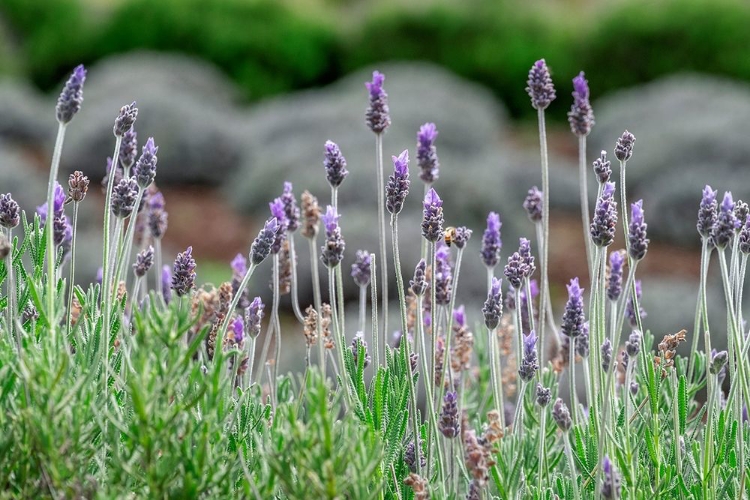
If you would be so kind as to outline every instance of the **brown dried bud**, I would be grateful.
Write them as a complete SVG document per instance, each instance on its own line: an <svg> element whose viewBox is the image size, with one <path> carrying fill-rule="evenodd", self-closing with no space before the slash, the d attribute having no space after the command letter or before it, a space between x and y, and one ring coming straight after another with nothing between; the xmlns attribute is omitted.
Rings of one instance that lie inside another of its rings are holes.
<svg viewBox="0 0 750 500"><path fill-rule="evenodd" d="M76 171L69 176L69 189L68 193L71 199L75 202L81 202L86 196L89 184L89 179L80 171Z"/></svg>
<svg viewBox="0 0 750 500"><path fill-rule="evenodd" d="M313 239L317 236L320 218L320 210L317 198L308 191L306 189L301 196L301 200L303 223L301 233L305 238Z"/></svg>
<svg viewBox="0 0 750 500"><path fill-rule="evenodd" d="M308 306L305 312L305 317L304 321L303 330L306 341L306 345L309 347L317 343L317 328L318 314L312 306Z"/></svg>

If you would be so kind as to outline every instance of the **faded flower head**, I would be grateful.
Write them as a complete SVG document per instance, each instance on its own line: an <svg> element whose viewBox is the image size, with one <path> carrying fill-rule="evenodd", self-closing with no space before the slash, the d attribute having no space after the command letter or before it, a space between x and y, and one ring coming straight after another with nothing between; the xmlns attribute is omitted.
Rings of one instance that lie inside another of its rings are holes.
<svg viewBox="0 0 750 500"><path fill-rule="evenodd" d="M542 206L543 208L543 199L542 192L534 185L529 191L523 203L523 207L525 210L529 219L534 223L541 222L543 213Z"/></svg>
<svg viewBox="0 0 750 500"><path fill-rule="evenodd" d="M608 372L611 366L613 351L611 341L606 337L601 346L601 357L602 369L604 372Z"/></svg>
<svg viewBox="0 0 750 500"><path fill-rule="evenodd" d="M609 182L612 172L611 166L611 162L607 160L607 155L606 151L602 150L599 158L595 159L593 163L593 169L597 178L599 184L604 184Z"/></svg>
<svg viewBox="0 0 750 500"><path fill-rule="evenodd" d="M153 265L154 261L154 248L150 246L138 253L136 257L136 261L133 265L133 268L135 276L140 277L145 276Z"/></svg>
<svg viewBox="0 0 750 500"><path fill-rule="evenodd" d="M544 59L535 62L529 72L526 90L531 99L532 107L538 110L545 110L556 97L554 86L550 74L549 70Z"/></svg>
<svg viewBox="0 0 750 500"><path fill-rule="evenodd" d="M264 305L260 298L256 296L245 311L245 330L249 336L255 338L259 336L261 329L261 322L264 315Z"/></svg>
<svg viewBox="0 0 750 500"><path fill-rule="evenodd" d="M188 247L184 252L178 254L174 262L171 283L171 289L180 297L188 294L194 288L196 275L195 271L196 267L196 263L192 256L192 247Z"/></svg>
<svg viewBox="0 0 750 500"><path fill-rule="evenodd" d="M741 228L738 238L739 246L740 251L744 254L750 254L750 220L749 218Z"/></svg>
<svg viewBox="0 0 750 500"><path fill-rule="evenodd" d="M391 120L389 115L388 96L383 87L385 76L378 71L374 71L371 83L366 81L365 85L369 92L369 106L366 111L366 123L369 128L377 134L383 133L391 124Z"/></svg>
<svg viewBox="0 0 750 500"><path fill-rule="evenodd" d="M113 130L114 136L123 137L125 133L132 129L137 117L138 111L135 101L130 104L123 106L115 120Z"/></svg>
<svg viewBox="0 0 750 500"><path fill-rule="evenodd" d="M648 248L649 240L647 237L647 225L644 220L644 214L642 206L644 200L639 200L635 203L631 204L631 217L629 225L629 231L628 235L629 245L629 254L631 258L637 261L644 258Z"/></svg>
<svg viewBox="0 0 750 500"><path fill-rule="evenodd" d="M619 473L617 471L607 455L605 455L603 459L602 466L603 478L601 488L601 493L604 498L615 500L619 499L621 494L621 481Z"/></svg>
<svg viewBox="0 0 750 500"><path fill-rule="evenodd" d="M75 203L83 201L87 193L89 184L89 179L80 171L76 171L69 175L69 187L68 194Z"/></svg>
<svg viewBox="0 0 750 500"><path fill-rule="evenodd" d="M574 90L572 94L574 99L571 109L568 113L568 119L572 132L579 137L587 136L595 122L593 112L589 100L589 87L583 71L573 79L573 84Z"/></svg>
<svg viewBox="0 0 750 500"><path fill-rule="evenodd" d="M484 317L485 325L491 331L495 329L499 324L502 314L503 301L502 300L501 282L502 281L493 276L490 290L488 291L488 295L483 307L482 312Z"/></svg>
<svg viewBox="0 0 750 500"><path fill-rule="evenodd" d="M636 357L640 351L641 347L642 339L642 335L640 331L633 329L628 339L625 344L627 354L632 358Z"/></svg>
<svg viewBox="0 0 750 500"><path fill-rule="evenodd" d="M303 192L301 197L302 203L302 210L303 224L301 233L305 238L312 239L317 236L320 217L320 210L317 199L307 190Z"/></svg>
<svg viewBox="0 0 750 500"><path fill-rule="evenodd" d="M355 254L355 261L352 265L351 271L351 275L356 284L361 287L365 287L369 285L371 278L371 254L364 250L357 250Z"/></svg>
<svg viewBox="0 0 750 500"><path fill-rule="evenodd" d="M710 185L706 185L703 190L698 214L697 225L697 229L701 237L710 241L711 234L717 220L718 203L716 198L719 191L713 190Z"/></svg>
<svg viewBox="0 0 750 500"><path fill-rule="evenodd" d="M601 195L597 201L594 216L590 226L590 233L593 243L599 247L604 247L608 246L613 242L615 235L617 220L617 203L613 198L615 187L614 183L608 182L604 184Z"/></svg>
<svg viewBox="0 0 750 500"><path fill-rule="evenodd" d="M727 371L725 366L728 360L728 354L726 350L717 352L714 348L711 354L711 359L709 367L710 374L718 375L721 371Z"/></svg>
<svg viewBox="0 0 750 500"><path fill-rule="evenodd" d="M532 254L531 249L531 244L529 240L525 238L520 238L519 243L519 253L524 262L524 269L525 273L524 277L527 278L531 277L536 270L535 265L535 260Z"/></svg>
<svg viewBox="0 0 750 500"><path fill-rule="evenodd" d="M624 162L628 161L632 156L634 144L636 139L634 135L628 131L626 129L618 139L615 146L615 156L619 161Z"/></svg>
<svg viewBox="0 0 750 500"><path fill-rule="evenodd" d="M409 192L410 183L408 165L409 161L408 150L404 150L399 156L392 156L392 160L394 165L394 171L390 176L385 189L386 207L390 214L399 214L402 210L405 199Z"/></svg>
<svg viewBox="0 0 750 500"><path fill-rule="evenodd" d="M163 194L159 191L157 191L149 195L148 204L148 227L153 238L158 239L162 237L166 231L168 224L168 214L165 208L165 202Z"/></svg>
<svg viewBox="0 0 750 500"><path fill-rule="evenodd" d="M143 146L141 155L136 164L134 174L140 188L145 189L149 187L154 181L156 173L158 146L155 145L153 137L149 137L145 145Z"/></svg>
<svg viewBox="0 0 750 500"><path fill-rule="evenodd" d="M575 338L583 333L585 321L584 313L583 294L584 289L580 287L578 278L572 278L567 286L568 298L565 308L561 325L561 333L570 338Z"/></svg>
<svg viewBox="0 0 750 500"><path fill-rule="evenodd" d="M434 123L425 123L420 128L417 135L417 163L421 171L419 175L420 179L427 184L432 184L439 178L439 161L436 150L435 141L438 135L437 129Z"/></svg>
<svg viewBox="0 0 750 500"><path fill-rule="evenodd" d="M19 225L20 221L20 208L17 202L12 197L10 192L6 194L0 194L0 226L4 227L8 229L12 229Z"/></svg>
<svg viewBox="0 0 750 500"><path fill-rule="evenodd" d="M498 264L502 247L501 233L500 232L502 225L498 214L494 212L490 212L487 217L487 226L483 234L482 242L481 255L484 264L489 268L493 268Z"/></svg>
<svg viewBox="0 0 750 500"><path fill-rule="evenodd" d="M459 435L460 427L458 409L458 396L456 392L452 391L447 391L443 399L443 404L438 425L439 430L446 438L451 439Z"/></svg>
<svg viewBox="0 0 750 500"><path fill-rule="evenodd" d="M422 234L424 238L433 243L437 242L443 235L443 225L444 219L442 206L443 202L434 189L430 188L424 199L423 208Z"/></svg>
<svg viewBox="0 0 750 500"><path fill-rule="evenodd" d="M264 261L271 252L271 248L275 241L279 232L283 231L283 227L280 225L275 217L271 217L265 222L264 226L260 231L258 235L252 243L250 257L252 264L257 265Z"/></svg>
<svg viewBox="0 0 750 500"><path fill-rule="evenodd" d="M325 169L326 177L331 187L336 188L340 186L348 174L347 163L338 145L328 139L325 144L324 162L323 163Z"/></svg>
<svg viewBox="0 0 750 500"><path fill-rule="evenodd" d="M79 65L74 70L72 74L64 86L62 91L58 99L56 109L56 116L59 123L64 124L68 124L80 110L83 100L83 88L86 76L86 70L83 65Z"/></svg>

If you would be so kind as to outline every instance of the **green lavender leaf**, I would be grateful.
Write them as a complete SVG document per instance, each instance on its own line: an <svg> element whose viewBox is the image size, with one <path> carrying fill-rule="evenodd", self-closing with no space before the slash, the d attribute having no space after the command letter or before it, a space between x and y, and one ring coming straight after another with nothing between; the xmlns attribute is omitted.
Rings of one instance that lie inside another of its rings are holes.
<svg viewBox="0 0 750 500"><path fill-rule="evenodd" d="M679 378L678 395L678 404L679 426L680 435L684 435L686 426L687 414L687 402L686 379L685 375L681 375Z"/></svg>

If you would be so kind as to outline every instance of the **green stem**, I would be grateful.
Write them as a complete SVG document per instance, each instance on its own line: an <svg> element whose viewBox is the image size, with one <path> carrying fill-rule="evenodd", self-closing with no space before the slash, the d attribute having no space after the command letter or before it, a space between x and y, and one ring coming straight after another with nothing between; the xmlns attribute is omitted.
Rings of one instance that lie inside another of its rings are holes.
<svg viewBox="0 0 750 500"><path fill-rule="evenodd" d="M549 182L548 159L545 118L544 109L539 108L538 115L542 177L543 200L542 213L543 237L541 257L541 288L539 330L539 345L545 346L545 318L549 294L548 265L549 243ZM540 366L544 366L544 349L542 349L540 360Z"/></svg>
<svg viewBox="0 0 750 500"><path fill-rule="evenodd" d="M376 374L380 366L378 336L378 327L377 288L377 276L376 255L372 253L370 254L371 266L370 282L371 294L371 330L375 363L374 364L374 371Z"/></svg>
<svg viewBox="0 0 750 500"><path fill-rule="evenodd" d="M571 448L568 430L563 433L565 452L569 468L570 477L573 487L575 500L580 500L580 495L578 485L578 477L576 473L575 465Z"/></svg>
<svg viewBox="0 0 750 500"><path fill-rule="evenodd" d="M308 238L312 273L313 296L315 309L318 315L318 320L316 323L318 343L319 359L319 363L322 376L326 378L326 357L325 348L322 337L322 330L321 326L322 314L322 303L320 285L319 266L317 256L317 250L315 238Z"/></svg>
<svg viewBox="0 0 750 500"><path fill-rule="evenodd" d="M539 463L538 468L537 489L541 499L542 497L542 480L544 469L543 464L544 466L545 444L546 430L545 426L546 422L546 407L542 406L541 409L540 425L539 444Z"/></svg>
<svg viewBox="0 0 750 500"><path fill-rule="evenodd" d="M453 327L453 313L455 306L457 292L458 280L462 261L463 249L459 248L457 252L455 271L452 287L449 309L447 316L447 321L446 338L444 350L445 354L442 360L442 364L440 368L441 380L447 367L450 383L450 387L454 387L452 370L447 360L450 356L451 348L451 343ZM445 384L442 384L438 389L438 404L441 403L445 393Z"/></svg>
<svg viewBox="0 0 750 500"><path fill-rule="evenodd" d="M279 314L279 303L280 299L279 286L279 254L273 254L273 271L272 275L273 285L273 305L272 309L273 317L272 319L276 325L274 330L275 334L274 350L275 354L274 358L273 375L273 379L271 382L272 393L274 402L277 397L278 367L280 361L281 339L281 328Z"/></svg>
<svg viewBox="0 0 750 500"><path fill-rule="evenodd" d="M118 248L118 258L115 264L114 282L117 283L125 278L125 271L126 265L130 262L130 258L132 250L132 245L135 232L136 223L136 219L138 215L137 210L141 203L144 193L143 189L139 188L134 207L134 209L129 219L124 241L124 252L120 252Z"/></svg>
<svg viewBox="0 0 750 500"><path fill-rule="evenodd" d="M288 232L287 236L289 243L289 256L291 264L291 268L292 274L291 279L291 283L292 305L295 316L300 323L304 323L304 315L303 315L299 304L298 289L298 282L296 261L297 259L294 240L294 232Z"/></svg>
<svg viewBox="0 0 750 500"><path fill-rule="evenodd" d="M491 381L493 392L495 409L500 416L501 427L505 429L504 406L501 382L501 378L499 375L501 369L500 358L498 350L497 333L497 328L493 329L487 329L490 366ZM493 270L487 267L487 284L488 296L491 292L492 286Z"/></svg>
<svg viewBox="0 0 750 500"><path fill-rule="evenodd" d="M277 302L277 291L275 288L272 292L272 305L270 319L265 333L263 345L261 352L260 363L258 367L258 373L256 373L256 378L259 382L262 381L263 374L263 370L265 367L270 349L271 340L274 336L274 333L277 326L275 320L275 313L273 309L274 306ZM273 277L278 271L278 254L272 254L273 267L272 274ZM272 390L273 383L270 379L269 382ZM227 314L227 318L231 318L231 314ZM230 313L235 309L229 309ZM223 339L223 336L218 338Z"/></svg>
<svg viewBox="0 0 750 500"><path fill-rule="evenodd" d="M579 142L579 188L581 204L582 225L589 273L589 283L592 283L593 267L593 244L590 238L589 227L590 213L588 195L588 185L586 181L587 166L586 157L586 135L578 136Z"/></svg>
<svg viewBox="0 0 750 500"><path fill-rule="evenodd" d="M379 132L376 136L377 177L378 186L377 184L379 239L382 283L381 284L382 310L382 332L383 346L386 342L388 333L388 281L387 260L386 237L386 214L384 195L385 189L383 163L383 134Z"/></svg>
<svg viewBox="0 0 750 500"><path fill-rule="evenodd" d="M55 273L56 253L53 236L54 216L54 199L55 183L57 179L66 128L66 124L59 123L58 130L51 163L47 195L47 217L45 225L46 241L47 269L47 306L48 310L47 314L50 337L54 339L57 331L57 324L55 311L56 285ZM116 150L119 154L119 141L116 146Z"/></svg>
<svg viewBox="0 0 750 500"><path fill-rule="evenodd" d="M73 206L72 236L71 243L71 257L70 274L68 286L67 315L67 319L66 323L67 329L67 335L70 336L72 327L71 324L72 303L75 274L76 243L77 229L77 223L79 207L79 203L74 201Z"/></svg>

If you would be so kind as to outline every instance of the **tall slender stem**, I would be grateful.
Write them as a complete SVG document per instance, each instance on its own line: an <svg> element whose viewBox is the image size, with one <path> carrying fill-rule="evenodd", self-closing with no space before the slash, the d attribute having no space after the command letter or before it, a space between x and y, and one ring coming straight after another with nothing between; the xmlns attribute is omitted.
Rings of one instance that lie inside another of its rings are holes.
<svg viewBox="0 0 750 500"><path fill-rule="evenodd" d="M540 149L542 176L543 201L542 212L543 237L541 257L541 284L539 340L540 346L545 346L545 318L548 298L549 294L548 265L549 243L549 183L548 160L545 117L544 109L540 108L538 114ZM544 366L544 350L542 347L540 359L540 366Z"/></svg>
<svg viewBox="0 0 750 500"><path fill-rule="evenodd" d="M523 436L523 412L525 392L527 387L528 383L522 380L518 394L518 398L516 404L513 421L513 431L519 436Z"/></svg>
<svg viewBox="0 0 750 500"><path fill-rule="evenodd" d="M575 353L576 349L575 346L576 338L571 338L569 344L569 385L571 409L573 420L573 424L577 426L579 422L579 415L578 417L579 408L577 403L575 375Z"/></svg>
<svg viewBox="0 0 750 500"><path fill-rule="evenodd" d="M77 225L79 206L79 202L74 201L73 206L72 236L71 243L71 260L69 280L68 286L67 315L66 328L67 326L67 335L70 335L72 327L71 323L72 321L72 304L75 273L76 247Z"/></svg>
<svg viewBox="0 0 750 500"><path fill-rule="evenodd" d="M228 311L235 311L240 300L257 266L251 262L236 292L233 296ZM217 339L223 339L225 336L229 325L231 321L231 314L227 314L221 325L217 335Z"/></svg>
<svg viewBox="0 0 750 500"><path fill-rule="evenodd" d="M275 349L274 364L272 372L273 378L271 385L275 400L276 396L278 375L278 367L280 360L281 338L281 328L279 314L279 303L280 299L279 284L279 253L273 254L273 272L272 276L273 282L273 301L272 308L273 320L275 324Z"/></svg>
<svg viewBox="0 0 750 500"><path fill-rule="evenodd" d="M589 283L591 283L593 272L593 244L589 236L589 227L590 213L588 197L588 184L586 178L587 167L586 156L586 136L582 135L578 137L579 141L579 187L581 203L582 224L589 274Z"/></svg>
<svg viewBox="0 0 750 500"><path fill-rule="evenodd" d="M564 432L563 435L564 440L565 452L569 468L569 472L571 481L573 486L575 500L580 500L580 496L576 471L571 447L568 432Z"/></svg>
<svg viewBox="0 0 750 500"><path fill-rule="evenodd" d="M163 270L162 259L162 255L161 238L154 238L155 256L155 290L157 295L161 300L162 305L166 304L161 284L161 278ZM239 292L237 295L239 301Z"/></svg>
<svg viewBox="0 0 750 500"><path fill-rule="evenodd" d="M497 329L491 329L487 328L488 338L488 343L490 363L490 369L491 381L494 399L495 408L500 416L501 423L501 427L505 428L504 415L504 406L501 383L501 378L498 373L501 373L500 360L500 356L498 350L497 333ZM487 284L488 296L491 292L492 286L493 270L487 267Z"/></svg>
<svg viewBox="0 0 750 500"><path fill-rule="evenodd" d="M438 384L437 389L444 383L441 371L439 383L435 375L436 371L435 361L438 331L437 327L438 315L436 303L435 277L436 257L436 250L437 248L435 243L430 242L428 246L431 260L430 289L430 321L431 339L430 362L430 369L429 378Z"/></svg>
<svg viewBox="0 0 750 500"><path fill-rule="evenodd" d="M383 162L383 152L382 133L377 133L376 138L377 172L378 189L377 193L378 205L379 240L380 252L381 272L382 280L381 284L382 310L382 334L383 344L385 343L388 333L388 281L387 260L386 237L386 214L384 195L385 190Z"/></svg>
<svg viewBox="0 0 750 500"><path fill-rule="evenodd" d="M377 294L377 268L376 255L372 253L370 254L371 266L370 274L371 278L370 282L371 294L371 329L374 357L374 370L376 373L380 366L379 347Z"/></svg>
<svg viewBox="0 0 750 500"><path fill-rule="evenodd" d="M47 236L46 241L47 271L47 306L48 310L47 315L49 326L49 334L54 340L57 330L57 324L55 310L55 296L56 282L55 275L56 253L53 236L54 216L54 199L55 183L57 179L62 150L66 128L66 124L59 123L58 130L51 163L47 195L47 217L45 225L45 231ZM116 151L119 151L119 141L116 146Z"/></svg>
<svg viewBox="0 0 750 500"><path fill-rule="evenodd" d="M312 273L312 282L314 306L318 316L318 321L316 322L319 356L319 363L322 375L325 379L326 373L326 357L325 348L322 337L322 330L321 326L322 314L322 303L320 285L319 266L317 256L317 248L315 238L308 239Z"/></svg>
<svg viewBox="0 0 750 500"><path fill-rule="evenodd" d="M125 278L124 273L127 265L130 261L133 240L137 223L136 219L138 215L137 210L141 203L145 190L139 187L139 188L133 212L129 219L124 241L124 251L121 255L125 257L117 260L115 264L114 282L117 283Z"/></svg>
<svg viewBox="0 0 750 500"><path fill-rule="evenodd" d="M297 258L295 249L294 236L294 232L288 232L287 236L289 243L289 256L291 264L291 269L292 273L291 280L291 290L293 311L297 319L300 323L304 323L304 316L302 313L299 303L298 290L297 263Z"/></svg>
<svg viewBox="0 0 750 500"><path fill-rule="evenodd" d="M539 444L539 453L537 485L538 493L542 499L542 486L543 482L542 480L544 468L545 443L546 431L545 424L546 426L546 407L542 406L541 409L540 425Z"/></svg>
<svg viewBox="0 0 750 500"><path fill-rule="evenodd" d="M262 381L262 372L268 360L267 358L270 350L271 341L275 334L275 331L278 326L275 321L276 315L274 308L278 302L278 288L274 288L273 291L271 317L267 328L261 353L260 363L258 367L258 373L255 375L258 381ZM272 272L272 276L276 276L278 272L278 254L274 253L272 256L272 264L273 268ZM273 388L273 381L269 380L269 384L271 384L271 388ZM272 370L268 372L272 374ZM230 309L232 312L234 309Z"/></svg>
<svg viewBox="0 0 750 500"><path fill-rule="evenodd" d="M364 334L366 319L367 288L367 286L359 286L359 303L358 326L358 331Z"/></svg>
<svg viewBox="0 0 750 500"><path fill-rule="evenodd" d="M7 293L8 301L6 309L6 323L7 331L10 336L14 337L19 358L20 360L22 355L21 338L21 330L16 328L14 317L16 313L17 306L15 301L16 297L16 289L14 279L13 258L14 260L15 247L13 240L12 229L8 228L8 237L10 248L6 261L7 277Z"/></svg>
<svg viewBox="0 0 750 500"><path fill-rule="evenodd" d="M447 319L446 338L444 347L445 353L442 360L442 364L440 368L441 378L446 369L447 360L451 351L451 343L453 328L453 313L455 306L458 282L463 253L463 248L458 248L457 253L455 271L452 287L449 309L447 315ZM441 402L445 392L445 385L441 384L439 390L438 405ZM453 375L452 370L448 365L447 370L449 375L450 385L453 388Z"/></svg>

